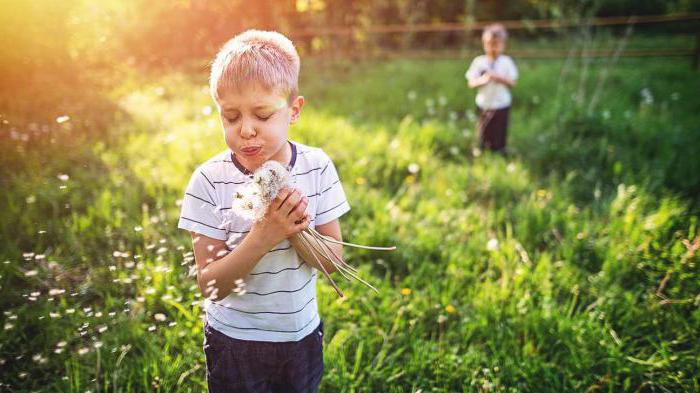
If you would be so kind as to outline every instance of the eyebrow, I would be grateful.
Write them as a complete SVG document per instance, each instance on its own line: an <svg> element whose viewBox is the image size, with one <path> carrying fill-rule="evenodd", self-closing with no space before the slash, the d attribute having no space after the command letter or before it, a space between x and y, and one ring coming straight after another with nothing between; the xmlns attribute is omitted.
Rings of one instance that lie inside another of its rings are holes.
<svg viewBox="0 0 700 393"><path fill-rule="evenodd" d="M274 105L270 104L268 105L258 105L252 108L255 111L267 109L276 109ZM228 112L239 111L239 109L234 107L226 107L222 108L223 113L224 112Z"/></svg>

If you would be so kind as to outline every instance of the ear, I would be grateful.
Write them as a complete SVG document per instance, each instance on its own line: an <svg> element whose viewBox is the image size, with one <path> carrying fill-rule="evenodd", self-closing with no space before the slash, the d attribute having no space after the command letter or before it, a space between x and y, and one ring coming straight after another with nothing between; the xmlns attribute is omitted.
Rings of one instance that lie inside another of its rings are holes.
<svg viewBox="0 0 700 393"><path fill-rule="evenodd" d="M290 106L291 114L290 120L290 124L295 124L298 120L302 109L304 105L305 101L303 96L297 96L292 102Z"/></svg>

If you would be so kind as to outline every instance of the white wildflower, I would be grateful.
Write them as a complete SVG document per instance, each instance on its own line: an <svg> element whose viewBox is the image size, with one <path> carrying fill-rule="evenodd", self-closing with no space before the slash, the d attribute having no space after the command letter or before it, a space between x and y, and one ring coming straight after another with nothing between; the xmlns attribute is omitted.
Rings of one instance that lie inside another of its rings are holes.
<svg viewBox="0 0 700 393"><path fill-rule="evenodd" d="M494 251L498 250L499 243L497 239L493 238L492 238L487 242L486 249L490 251Z"/></svg>

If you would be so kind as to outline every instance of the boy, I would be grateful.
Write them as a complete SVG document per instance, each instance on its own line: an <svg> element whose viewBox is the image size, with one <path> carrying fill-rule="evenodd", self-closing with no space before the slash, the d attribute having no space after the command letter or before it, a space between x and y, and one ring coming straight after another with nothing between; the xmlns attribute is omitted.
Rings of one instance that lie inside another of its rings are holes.
<svg viewBox="0 0 700 393"><path fill-rule="evenodd" d="M289 126L297 122L305 99L298 94L299 57L291 41L279 33L250 30L235 37L225 44L216 57L211 69L210 90L221 117L227 150L211 158L194 171L185 194L178 226L191 232L197 271L197 282L205 298L204 349L206 357L208 387L210 392L317 392L323 372L322 329L316 299L317 261L310 255L299 256L295 250L296 240L290 238L310 225L323 235L342 240L338 218L350 209L334 165L324 151L287 140ZM231 210L234 193L252 180L252 172L269 160L275 160L288 167L295 188L286 188L279 193L261 220L254 222L236 216ZM331 262L322 259L327 271L334 271ZM341 256L342 246L328 244Z"/></svg>
<svg viewBox="0 0 700 393"><path fill-rule="evenodd" d="M482 41L485 54L477 57L473 60L465 75L470 88L478 88L476 99L479 115L478 131L480 147L502 152L505 152L509 112L512 100L510 90L515 84L518 74L517 68L511 58L503 54L507 33L504 27L498 23L486 26L482 34Z"/></svg>

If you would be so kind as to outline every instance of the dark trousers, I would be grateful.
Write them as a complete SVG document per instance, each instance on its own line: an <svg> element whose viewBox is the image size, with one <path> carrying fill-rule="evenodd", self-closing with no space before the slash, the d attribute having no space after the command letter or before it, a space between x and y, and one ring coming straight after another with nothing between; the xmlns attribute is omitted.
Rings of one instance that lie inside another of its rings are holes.
<svg viewBox="0 0 700 393"><path fill-rule="evenodd" d="M479 120L477 128L479 137L479 147L483 149L489 149L495 151L504 151L506 147L507 133L509 118L509 113L510 107L493 110L485 110L478 107Z"/></svg>
<svg viewBox="0 0 700 393"><path fill-rule="evenodd" d="M294 342L269 342L240 340L232 338L216 330L206 322L204 328L204 349L206 357L208 392L218 393L223 392L318 392L324 368L322 347L323 321L315 330L300 341Z"/></svg>

